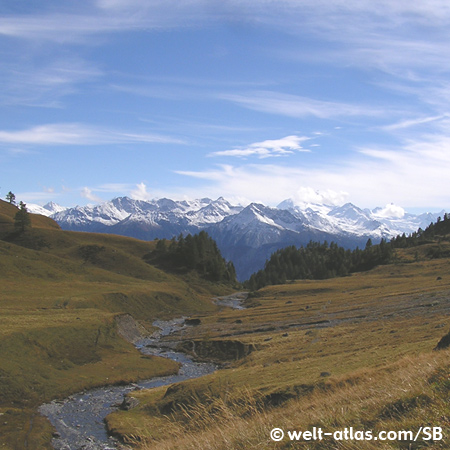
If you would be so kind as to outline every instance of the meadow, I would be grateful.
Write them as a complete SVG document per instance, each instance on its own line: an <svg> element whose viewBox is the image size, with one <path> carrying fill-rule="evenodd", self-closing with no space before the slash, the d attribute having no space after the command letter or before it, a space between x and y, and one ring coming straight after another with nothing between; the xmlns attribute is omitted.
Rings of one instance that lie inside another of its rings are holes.
<svg viewBox="0 0 450 450"><path fill-rule="evenodd" d="M97 386L128 382L176 372L179 364L162 358L143 356L119 335L115 317L130 313L150 333L153 320L189 316L199 323L168 337L199 359L218 361L221 369L205 377L159 388L132 392L139 402L134 409L112 413L107 419L108 430L136 449L291 449L391 449L448 448L450 374L449 350L432 350L449 329L450 299L450 260L446 255L449 241L445 235L412 249L397 249L392 263L348 276L324 280L293 280L250 293L242 311L214 304L211 297L229 294L241 286L208 282L193 271L184 274L168 272L145 261L157 243L110 235L61 231L53 220L31 214L32 227L20 234L14 227L15 207L0 201L0 379L0 449L49 449L53 430L48 421L37 413L39 404ZM362 430L417 430L422 426L443 427L444 440L388 441L272 441L269 432L274 428L289 430L311 430L318 426L329 432L349 427Z"/></svg>
<svg viewBox="0 0 450 450"><path fill-rule="evenodd" d="M209 343L238 340L256 349L246 357L226 364L224 368L204 378L154 390L132 393L141 403L133 411L113 413L107 420L111 431L141 449L193 449L300 448L309 449L448 448L448 438L438 442L345 442L321 441L292 443L286 439L274 443L270 438L270 429L277 427L287 430L322 428L331 432L351 426L360 430L417 430L422 426L441 427L448 432L449 418L449 351L432 351L440 338L448 332L450 305L450 262L447 258L414 262L398 262L346 277L318 281L306 280L260 289L249 298L247 310L224 309L218 313L199 315L202 324L184 331L183 339Z"/></svg>
<svg viewBox="0 0 450 450"><path fill-rule="evenodd" d="M53 399L61 399L73 393L94 387L175 373L179 364L162 358L144 357L118 334L115 316L126 313L133 315L151 332L153 319L217 310L210 297L231 291L229 287L209 283L193 275L185 278L164 272L144 262L143 258L155 245L151 243L110 235L61 231L55 222L42 216L31 215L32 227L19 234L14 228L15 206L0 200L0 380L0 449L51 449L52 426L36 412L39 405Z"/></svg>

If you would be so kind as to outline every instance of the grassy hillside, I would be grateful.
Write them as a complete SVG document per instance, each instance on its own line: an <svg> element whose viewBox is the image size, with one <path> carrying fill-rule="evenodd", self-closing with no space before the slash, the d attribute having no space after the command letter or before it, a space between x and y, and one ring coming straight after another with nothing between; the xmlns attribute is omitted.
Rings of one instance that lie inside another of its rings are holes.
<svg viewBox="0 0 450 450"><path fill-rule="evenodd" d="M269 449L300 448L311 449L450 448L448 435L443 441L371 442L336 442L328 440L295 444L286 439L277 443L270 440L270 430L275 427L287 430L311 430L315 426L330 432L352 426L356 429L418 431L421 426L442 427L447 434L450 421L449 351L432 351L440 338L448 332L450 308L450 259L426 259L431 246L443 244L429 242L419 250L403 249L397 253L396 263L346 277L318 281L304 280L260 289L249 300L249 308L241 311L225 309L216 314L199 316L201 324L182 336L196 343L195 348L222 349L228 343L238 341L255 350L246 357L227 364L225 368L200 380L192 380L172 386L131 394L139 399L140 405L133 410L114 413L108 417L109 429L142 449L233 449L254 448Z"/></svg>
<svg viewBox="0 0 450 450"><path fill-rule="evenodd" d="M92 387L176 372L178 364L163 359L144 357L118 335L115 316L128 312L150 331L153 319L187 315L200 318L200 325L183 331L184 347L200 357L223 360L223 369L204 378L132 394L140 399L139 406L129 411L120 411L107 417L110 430L141 449L194 449L301 448L310 449L449 448L449 440L430 442L310 442L294 444L286 440L276 443L270 440L270 430L275 427L291 430L323 427L326 432L352 426L359 429L417 431L421 425L443 427L446 432L450 423L449 350L432 351L441 337L448 332L450 308L450 266L448 236L440 231L413 245L399 245L390 264L349 276L318 281L306 280L262 288L251 295L244 311L215 306L210 297L232 292L230 286L206 282L194 272L170 273L147 263L157 244L118 236L62 231L51 219L31 214L32 227L21 233L14 229L15 207L0 201L0 381L0 443L4 449L50 449L51 427L35 410L41 403Z"/></svg>
<svg viewBox="0 0 450 450"><path fill-rule="evenodd" d="M51 426L35 412L40 403L91 387L173 373L179 368L176 363L160 358L144 357L118 335L114 318L117 314L130 313L150 330L152 320L183 315L212 313L218 309L209 298L231 291L229 287L206 282L191 272L182 277L166 273L146 263L143 258L155 244L117 236L62 231L53 220L37 215L30 215L32 227L21 233L14 230L14 218L17 208L0 200L0 312L1 316L0 339L0 432L2 449L39 449L50 448Z"/></svg>

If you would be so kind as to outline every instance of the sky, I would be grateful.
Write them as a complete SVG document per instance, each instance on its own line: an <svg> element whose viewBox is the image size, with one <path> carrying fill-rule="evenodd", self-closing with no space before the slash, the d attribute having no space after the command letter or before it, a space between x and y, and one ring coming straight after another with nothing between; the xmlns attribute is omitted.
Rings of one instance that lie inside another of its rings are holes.
<svg viewBox="0 0 450 450"><path fill-rule="evenodd" d="M0 198L12 191L18 200L42 205L51 200L65 206L92 204L127 195L136 199L224 197L235 204L255 201L273 206L290 197L296 202L351 203L367 208L390 205L386 210L437 211L450 208L450 4L447 0L409 1L401 0L170 0L52 0L2 0L0 10Z"/></svg>

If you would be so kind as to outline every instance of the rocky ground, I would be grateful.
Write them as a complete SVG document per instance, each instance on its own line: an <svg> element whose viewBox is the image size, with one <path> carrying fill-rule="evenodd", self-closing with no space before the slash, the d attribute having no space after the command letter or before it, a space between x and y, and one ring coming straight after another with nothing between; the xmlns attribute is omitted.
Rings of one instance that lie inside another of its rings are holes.
<svg viewBox="0 0 450 450"><path fill-rule="evenodd" d="M241 309L245 309L244 303L248 296L248 292L239 292L227 296L217 297L213 299L214 303L220 306L223 306L241 310Z"/></svg>

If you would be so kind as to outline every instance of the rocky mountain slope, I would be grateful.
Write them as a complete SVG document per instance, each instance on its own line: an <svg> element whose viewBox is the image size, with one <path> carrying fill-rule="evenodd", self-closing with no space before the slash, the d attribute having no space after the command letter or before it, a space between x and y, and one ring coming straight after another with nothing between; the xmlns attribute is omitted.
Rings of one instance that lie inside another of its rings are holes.
<svg viewBox="0 0 450 450"><path fill-rule="evenodd" d="M206 198L190 201L178 201L163 199L146 201L120 197L101 204L70 208L63 208L53 203L41 207L29 205L31 211L52 217L65 230L111 233L147 240L158 238L169 239L180 234L193 234L205 229L215 240L223 255L234 263L239 279L244 280L261 268L274 251L289 245L303 245L311 241L334 241L348 249L364 245L369 237L375 242L383 238L389 239L399 234L412 232L425 227L445 213L416 215L405 213L390 214L384 209L379 208L372 210L362 209L350 203L339 206L320 204L297 204L291 199L283 201L276 208L254 203L245 207L231 204L221 197L216 200Z"/></svg>

